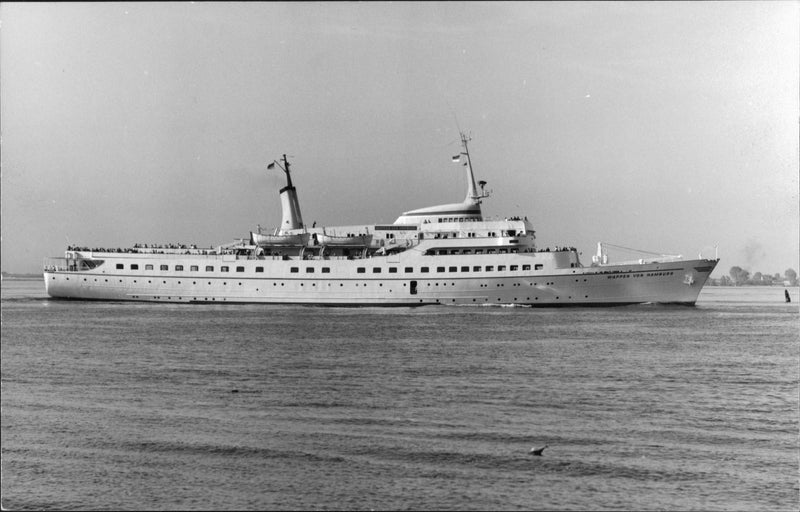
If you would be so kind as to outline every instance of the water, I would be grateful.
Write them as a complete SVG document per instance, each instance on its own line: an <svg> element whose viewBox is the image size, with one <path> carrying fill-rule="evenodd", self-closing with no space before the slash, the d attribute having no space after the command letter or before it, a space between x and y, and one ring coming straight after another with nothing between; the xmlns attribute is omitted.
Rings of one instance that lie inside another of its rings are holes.
<svg viewBox="0 0 800 512"><path fill-rule="evenodd" d="M783 288L705 288L696 307L643 306L587 309L538 309L493 307L345 308L97 303L47 300L42 281L3 281L2 286L2 506L8 509L458 509L797 510L800 505L798 443L800 349L797 289L791 289L793 303L783 303ZM528 455L531 446L549 445L541 458Z"/></svg>

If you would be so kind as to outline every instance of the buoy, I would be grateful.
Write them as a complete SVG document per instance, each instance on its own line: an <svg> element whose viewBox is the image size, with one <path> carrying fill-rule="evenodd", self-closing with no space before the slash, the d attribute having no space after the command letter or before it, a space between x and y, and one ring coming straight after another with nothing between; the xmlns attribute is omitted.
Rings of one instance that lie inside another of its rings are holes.
<svg viewBox="0 0 800 512"><path fill-rule="evenodd" d="M544 449L548 447L548 444L544 446L539 448L533 448L530 450L530 454L536 456L542 456Z"/></svg>

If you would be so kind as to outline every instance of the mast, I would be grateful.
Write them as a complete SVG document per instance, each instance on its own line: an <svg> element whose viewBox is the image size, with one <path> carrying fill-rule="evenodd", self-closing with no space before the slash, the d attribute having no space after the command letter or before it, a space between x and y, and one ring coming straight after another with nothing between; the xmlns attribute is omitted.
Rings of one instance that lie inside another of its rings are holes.
<svg viewBox="0 0 800 512"><path fill-rule="evenodd" d="M461 139L464 150L462 154L466 157L466 161L465 165L467 174L467 193L464 202L470 204L480 204L480 199L485 198L490 196L482 189L486 182L481 182L481 194L478 194L468 148L468 142L470 139L462 132L460 132Z"/></svg>
<svg viewBox="0 0 800 512"><path fill-rule="evenodd" d="M269 170L276 164L283 170L287 178L287 185L278 191L281 199L282 215L282 219L279 232L283 232L287 230L298 229L304 227L297 194L296 189L292 183L290 172L290 165L285 154L283 154L283 167L276 161L268 165Z"/></svg>
<svg viewBox="0 0 800 512"><path fill-rule="evenodd" d="M287 159L286 154L283 154L284 169L283 167L283 169L286 175L287 179L287 187L294 188L292 183L289 169L290 165Z"/></svg>

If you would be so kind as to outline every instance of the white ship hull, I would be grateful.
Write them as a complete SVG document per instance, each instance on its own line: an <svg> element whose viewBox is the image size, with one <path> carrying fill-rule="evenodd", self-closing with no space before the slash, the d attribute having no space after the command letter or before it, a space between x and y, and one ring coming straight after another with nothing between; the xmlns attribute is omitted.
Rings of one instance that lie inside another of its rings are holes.
<svg viewBox="0 0 800 512"><path fill-rule="evenodd" d="M717 261L704 259L658 263L572 268L552 268L558 253L535 253L500 255L426 256L413 253L360 260L284 260L277 258L174 257L154 259L139 254L93 254L104 263L94 269L81 271L51 270L45 272L47 293L55 298L158 302L308 304L339 306L415 306L436 304L457 305L599 306L645 303L672 303L693 305ZM156 269L166 260L169 271L143 270L152 260ZM534 268L542 264L541 270L495 270L499 267L523 269L523 265ZM187 270L175 271L177 264ZM229 267L227 272L220 272L222 266ZM139 269L130 271L132 263Z"/></svg>

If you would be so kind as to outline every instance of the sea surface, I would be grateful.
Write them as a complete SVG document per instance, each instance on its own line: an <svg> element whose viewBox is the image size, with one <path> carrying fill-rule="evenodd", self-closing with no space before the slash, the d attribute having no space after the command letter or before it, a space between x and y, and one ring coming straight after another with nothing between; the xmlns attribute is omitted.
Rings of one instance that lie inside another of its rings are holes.
<svg viewBox="0 0 800 512"><path fill-rule="evenodd" d="M792 303L785 303L783 287L704 288L696 307L647 305L610 308L536 309L513 307L335 308L246 305L182 305L48 300L42 281L2 281L2 507L15 510L257 510L407 510L799 510L800 295L791 287ZM529 455L531 447L548 446L541 458Z"/></svg>

